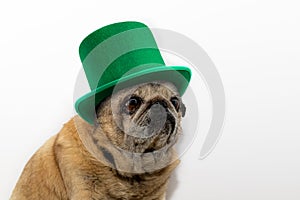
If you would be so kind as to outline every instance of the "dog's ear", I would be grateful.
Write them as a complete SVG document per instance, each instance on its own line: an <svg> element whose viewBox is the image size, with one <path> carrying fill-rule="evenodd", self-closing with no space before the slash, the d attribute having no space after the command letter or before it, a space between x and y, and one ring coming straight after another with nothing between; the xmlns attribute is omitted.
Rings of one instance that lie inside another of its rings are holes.
<svg viewBox="0 0 300 200"><path fill-rule="evenodd" d="M99 114L99 110L100 106L101 103L98 104L93 107L95 107L94 120L94 124L92 125L97 126L99 124L98 119L99 115L97 114Z"/></svg>
<svg viewBox="0 0 300 200"><path fill-rule="evenodd" d="M182 114L182 117L184 117L186 112L186 107L181 101L180 110Z"/></svg>

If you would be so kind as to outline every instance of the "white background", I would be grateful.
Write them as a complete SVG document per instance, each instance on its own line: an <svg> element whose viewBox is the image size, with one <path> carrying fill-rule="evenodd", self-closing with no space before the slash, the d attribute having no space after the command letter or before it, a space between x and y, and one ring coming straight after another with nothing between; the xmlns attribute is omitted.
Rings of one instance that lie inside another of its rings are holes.
<svg viewBox="0 0 300 200"><path fill-rule="evenodd" d="M13 188L24 166L32 154L52 135L58 132L64 123L73 116L73 93L75 81L81 66L78 54L79 43L89 33L105 25L120 21L133 20L144 22L151 27L168 29L182 33L195 41L204 48L215 64L222 78L227 98L227 113L223 135L216 148L210 156L202 161L198 159L203 138L202 133L184 155L171 186L172 194L169 199L176 200L186 199L223 200L300 200L300 91L299 87L300 59L300 6L298 1L232 0L190 1L91 1L47 1L22 1L0 1L0 59L0 89L1 93L0 108L0 200L8 199ZM200 100L202 94L196 94Z"/></svg>

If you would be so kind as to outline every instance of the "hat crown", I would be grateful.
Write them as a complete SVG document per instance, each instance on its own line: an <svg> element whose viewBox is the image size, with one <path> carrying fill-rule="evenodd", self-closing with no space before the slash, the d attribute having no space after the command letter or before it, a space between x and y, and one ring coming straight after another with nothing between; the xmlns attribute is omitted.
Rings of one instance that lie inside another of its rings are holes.
<svg viewBox="0 0 300 200"><path fill-rule="evenodd" d="M132 73L149 68L165 65L150 29L145 24L138 22L121 22L106 26L95 31L85 38L80 45L79 50L80 58L82 62L90 88L93 90L99 87L121 78Z"/></svg>

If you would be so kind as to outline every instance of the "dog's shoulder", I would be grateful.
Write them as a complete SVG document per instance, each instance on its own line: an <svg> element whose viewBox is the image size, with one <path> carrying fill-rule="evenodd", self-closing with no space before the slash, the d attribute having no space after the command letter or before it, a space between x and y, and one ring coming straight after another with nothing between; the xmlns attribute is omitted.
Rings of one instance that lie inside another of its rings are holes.
<svg viewBox="0 0 300 200"><path fill-rule="evenodd" d="M78 148L81 144L78 137L74 120L76 119L72 117L62 128L59 133L53 136L44 143L34 154L27 163L15 187L10 200L16 200L29 199L33 200L42 199L67 199L66 181L62 169L66 169L65 165L74 166L74 162L82 162L77 158L81 158L78 152L83 148Z"/></svg>
<svg viewBox="0 0 300 200"><path fill-rule="evenodd" d="M54 135L43 144L35 153L30 159L26 165L15 187L10 200L17 200L30 199L34 200L43 199L43 197L47 197L49 199L64 199L68 197L65 192L64 185L57 163L55 153L53 148L58 135ZM55 185L52 184L55 183Z"/></svg>

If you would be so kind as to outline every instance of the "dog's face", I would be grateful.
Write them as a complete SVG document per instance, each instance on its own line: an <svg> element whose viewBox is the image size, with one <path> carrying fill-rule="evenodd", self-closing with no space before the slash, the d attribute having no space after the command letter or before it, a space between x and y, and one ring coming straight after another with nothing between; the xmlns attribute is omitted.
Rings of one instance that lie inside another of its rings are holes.
<svg viewBox="0 0 300 200"><path fill-rule="evenodd" d="M119 148L130 152L139 153L144 153L153 152L160 149L173 146L181 133L181 119L185 113L185 107L176 89L171 83L154 82L152 83L147 83L124 89L117 92L105 100L96 108L97 118L95 122L96 132L100 133L105 135L111 143ZM93 137L97 137L96 133Z"/></svg>

